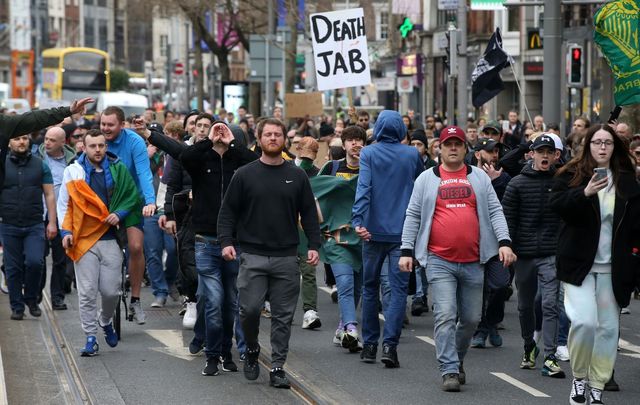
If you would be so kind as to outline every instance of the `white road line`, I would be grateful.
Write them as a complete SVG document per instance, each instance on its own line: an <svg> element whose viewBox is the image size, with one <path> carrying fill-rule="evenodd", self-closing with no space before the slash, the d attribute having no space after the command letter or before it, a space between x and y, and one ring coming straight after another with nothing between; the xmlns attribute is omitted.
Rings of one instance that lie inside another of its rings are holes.
<svg viewBox="0 0 640 405"><path fill-rule="evenodd" d="M322 287L317 287L321 290L329 294L331 294L332 290L331 288L327 287L320 286Z"/></svg>
<svg viewBox="0 0 640 405"><path fill-rule="evenodd" d="M634 353L620 353L620 355L629 357L637 359L640 359L640 354Z"/></svg>
<svg viewBox="0 0 640 405"><path fill-rule="evenodd" d="M637 354L640 354L640 346L635 345L623 339L619 339L619 345L621 349L625 349L625 350L633 352Z"/></svg>
<svg viewBox="0 0 640 405"><path fill-rule="evenodd" d="M417 336L415 337L433 346L435 346L435 341L431 338L427 336Z"/></svg>
<svg viewBox="0 0 640 405"><path fill-rule="evenodd" d="M516 387L530 394L535 397L548 398L550 396L508 375L504 373L495 372L491 372L491 374Z"/></svg>

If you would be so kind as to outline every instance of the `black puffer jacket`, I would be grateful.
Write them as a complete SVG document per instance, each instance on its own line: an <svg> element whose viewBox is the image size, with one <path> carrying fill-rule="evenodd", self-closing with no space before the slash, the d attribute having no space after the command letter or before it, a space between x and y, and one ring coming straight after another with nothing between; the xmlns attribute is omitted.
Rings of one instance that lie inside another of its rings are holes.
<svg viewBox="0 0 640 405"><path fill-rule="evenodd" d="M598 196L586 197L584 191L589 179L576 187L569 186L572 177L572 173L564 173L555 179L550 200L552 208L562 217L556 257L557 277L561 281L580 286L592 268L598 248L601 222ZM633 173L622 173L617 183L613 222L612 249L612 261L611 266L613 291L619 307L625 307L629 304L631 292L637 284L640 267L640 189Z"/></svg>
<svg viewBox="0 0 640 405"><path fill-rule="evenodd" d="M513 178L508 185L502 200L503 209L509 228L509 233L512 239L512 246L515 254L523 258L530 258L552 256L556 252L560 221L560 217L552 210L548 201L553 183L554 171L535 171L530 164L526 164L519 175Z"/></svg>

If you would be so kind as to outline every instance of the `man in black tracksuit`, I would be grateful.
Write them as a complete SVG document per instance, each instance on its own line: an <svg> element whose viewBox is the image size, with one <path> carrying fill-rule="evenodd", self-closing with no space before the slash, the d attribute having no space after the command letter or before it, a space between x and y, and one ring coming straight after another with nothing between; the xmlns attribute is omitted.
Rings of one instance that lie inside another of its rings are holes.
<svg viewBox="0 0 640 405"><path fill-rule="evenodd" d="M304 171L283 159L286 129L283 123L273 117L259 122L257 134L263 152L260 159L245 166L237 171L227 190L218 219L218 235L225 260L231 261L236 260L237 254L234 244L234 234L237 230L237 240L242 252L238 285L241 321L247 347L244 374L247 379L254 380L259 376L258 356L259 352L258 334L261 309L268 293L272 311L271 326L272 368L270 375L270 385L279 388L289 388L290 384L283 369L287 354L292 322L300 289L300 275L297 252L299 243L298 226L299 220L309 242L306 263L316 266L321 239L316 205L309 181Z"/></svg>
<svg viewBox="0 0 640 405"><path fill-rule="evenodd" d="M193 189L192 226L195 236L195 258L198 275L198 301L204 301L206 337L205 352L207 359L205 367L202 371L202 375L215 375L219 373L218 364L221 363L223 371L237 371L237 367L231 357L232 340L237 309L237 290L236 281L239 264L238 260L224 261L221 254L222 248L217 234L218 214L224 194L236 170L242 166L257 159L257 155L241 145L237 145L231 130L225 123L218 121L213 123L208 137L184 150L181 155L181 162L191 176Z"/></svg>

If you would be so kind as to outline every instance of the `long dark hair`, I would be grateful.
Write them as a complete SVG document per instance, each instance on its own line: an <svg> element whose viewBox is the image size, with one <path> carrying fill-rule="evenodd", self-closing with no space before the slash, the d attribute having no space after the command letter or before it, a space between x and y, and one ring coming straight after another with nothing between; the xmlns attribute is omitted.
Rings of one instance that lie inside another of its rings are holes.
<svg viewBox="0 0 640 405"><path fill-rule="evenodd" d="M616 186L622 172L635 172L632 162L632 158L627 147L623 141L615 132L613 128L608 125L599 124L590 126L587 133L584 138L584 145L579 155L575 157L558 171L556 175L561 175L565 173L572 173L573 176L569 184L572 187L576 187L593 176L593 170L597 164L591 153L590 143L595 133L601 130L608 132L612 137L614 142L614 146L609 165L613 175L613 181Z"/></svg>

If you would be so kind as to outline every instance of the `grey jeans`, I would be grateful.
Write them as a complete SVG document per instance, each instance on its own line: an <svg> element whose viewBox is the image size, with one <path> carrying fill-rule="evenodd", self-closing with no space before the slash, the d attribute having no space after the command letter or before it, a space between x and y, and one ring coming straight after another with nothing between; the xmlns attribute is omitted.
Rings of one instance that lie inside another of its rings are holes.
<svg viewBox="0 0 640 405"><path fill-rule="evenodd" d="M241 253L240 258L240 267L237 281L239 298L239 313L246 344L249 350L256 350L259 346L258 338L261 309L268 293L271 308L271 328L272 368L283 367L287 356L291 331L291 325L294 315L300 290L300 272L297 256L278 257Z"/></svg>
<svg viewBox="0 0 640 405"><path fill-rule="evenodd" d="M555 353L557 344L558 320L558 303L559 283L556 277L555 256L527 259L519 258L515 265L515 280L518 292L518 306L522 337L524 341L525 350L534 346L533 336L535 327L535 298L539 284L541 290L542 304L544 355L547 356Z"/></svg>
<svg viewBox="0 0 640 405"><path fill-rule="evenodd" d="M104 326L111 322L117 305L121 286L122 251L115 240L100 240L74 264L76 281L78 293L80 317L83 331L88 336L97 334L99 324ZM99 292L102 299L102 307L99 320L97 312L97 296Z"/></svg>

